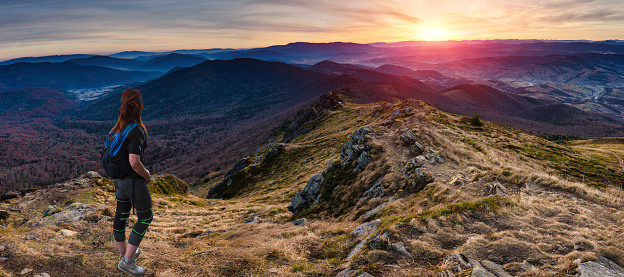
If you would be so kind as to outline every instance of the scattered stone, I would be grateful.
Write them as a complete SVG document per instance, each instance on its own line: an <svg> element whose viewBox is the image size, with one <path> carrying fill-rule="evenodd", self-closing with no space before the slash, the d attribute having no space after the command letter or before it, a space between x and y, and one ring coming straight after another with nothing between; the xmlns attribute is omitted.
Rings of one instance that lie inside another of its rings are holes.
<svg viewBox="0 0 624 277"><path fill-rule="evenodd" d="M445 270L447 271L440 272L440 276L443 277L455 277L455 275L449 270Z"/></svg>
<svg viewBox="0 0 624 277"><path fill-rule="evenodd" d="M205 231L196 237L197 238L199 238L210 235L216 232L213 231L211 230L207 230Z"/></svg>
<svg viewBox="0 0 624 277"><path fill-rule="evenodd" d="M75 235L77 232L65 229L63 229L60 231L63 236L67 237Z"/></svg>
<svg viewBox="0 0 624 277"><path fill-rule="evenodd" d="M63 210L53 205L49 205L45 211L44 212L42 216L42 218L47 217L45 216L50 216L50 215L58 213L62 211Z"/></svg>
<svg viewBox="0 0 624 277"><path fill-rule="evenodd" d="M251 219L249 219L245 221L246 224L255 223L278 223L275 220L262 218L255 216Z"/></svg>
<svg viewBox="0 0 624 277"><path fill-rule="evenodd" d="M417 169L423 166L425 160L413 159L405 166L403 172L406 176L413 175Z"/></svg>
<svg viewBox="0 0 624 277"><path fill-rule="evenodd" d="M421 144L417 141L415 141L414 144L414 150L416 154L422 154L424 152L424 148L422 144Z"/></svg>
<svg viewBox="0 0 624 277"><path fill-rule="evenodd" d="M361 155L359 156L357 160L357 164L355 168L354 167L354 171L363 171L366 167L366 166L372 162L372 159L369 152L367 151L363 151Z"/></svg>
<svg viewBox="0 0 624 277"><path fill-rule="evenodd" d="M97 172L93 171L88 171L88 172L80 176L79 178L99 178L103 177Z"/></svg>
<svg viewBox="0 0 624 277"><path fill-rule="evenodd" d="M114 218L109 216L101 216L97 218L95 222L98 223L102 221L103 222L110 222L114 221Z"/></svg>
<svg viewBox="0 0 624 277"><path fill-rule="evenodd" d="M357 236L369 235L373 233L376 229L381 219L377 219L377 220L370 222L365 223L358 226L351 233Z"/></svg>
<svg viewBox="0 0 624 277"><path fill-rule="evenodd" d="M267 271L270 273L275 274L279 273L280 270L277 268L271 268Z"/></svg>
<svg viewBox="0 0 624 277"><path fill-rule="evenodd" d="M24 268L20 273L20 275L23 275L29 273L33 271L33 269L29 268Z"/></svg>
<svg viewBox="0 0 624 277"><path fill-rule="evenodd" d="M393 120L387 120L382 123L381 122L381 126L387 127L390 128L397 122Z"/></svg>
<svg viewBox="0 0 624 277"><path fill-rule="evenodd" d="M363 193L359 200L363 200L367 198L375 198L383 196L384 190L384 186L382 185L384 178L385 177L382 177L376 181L373 186L370 187L367 191Z"/></svg>
<svg viewBox="0 0 624 277"><path fill-rule="evenodd" d="M450 184L455 186L460 187L464 185L464 181L462 177L458 175L459 176L455 176L450 182Z"/></svg>
<svg viewBox="0 0 624 277"><path fill-rule="evenodd" d="M389 204L395 200L392 196L388 201L383 203L371 210L365 213L362 217L362 219L364 219L366 221L373 219L379 212Z"/></svg>
<svg viewBox="0 0 624 277"><path fill-rule="evenodd" d="M506 195L507 191L507 188L497 181L494 181L496 182L486 184L483 189L482 191L484 195L495 195L502 196Z"/></svg>
<svg viewBox="0 0 624 277"><path fill-rule="evenodd" d="M30 235L26 238L29 240L40 241L40 239L37 235L33 234Z"/></svg>
<svg viewBox="0 0 624 277"><path fill-rule="evenodd" d="M374 276L366 272L363 272L357 275L355 276L358 277L374 277Z"/></svg>
<svg viewBox="0 0 624 277"><path fill-rule="evenodd" d="M620 277L624 275L624 269L608 259L600 255L597 260L579 264L578 271L578 277Z"/></svg>
<svg viewBox="0 0 624 277"><path fill-rule="evenodd" d="M210 205L215 205L218 203L216 202L210 202Z"/></svg>
<svg viewBox="0 0 624 277"><path fill-rule="evenodd" d="M352 274L356 273L357 271L353 269L349 268L346 268L336 275L336 277L348 277Z"/></svg>
<svg viewBox="0 0 624 277"><path fill-rule="evenodd" d="M6 247L2 245L0 245L0 252L4 251L5 249L6 251Z"/></svg>
<svg viewBox="0 0 624 277"><path fill-rule="evenodd" d="M389 243L389 239L388 232L384 232L384 233L375 237L370 243L371 250L372 249L384 249L382 250L388 249Z"/></svg>
<svg viewBox="0 0 624 277"><path fill-rule="evenodd" d="M5 261L9 259L6 257L0 257L0 261Z"/></svg>
<svg viewBox="0 0 624 277"><path fill-rule="evenodd" d="M482 260L482 265L490 272L494 274L498 277L512 277L512 275L511 275L504 270L502 265L500 265L488 260Z"/></svg>
<svg viewBox="0 0 624 277"><path fill-rule="evenodd" d="M308 162L312 161L312 158L308 158L304 160L304 162Z"/></svg>
<svg viewBox="0 0 624 277"><path fill-rule="evenodd" d="M474 259L468 258L468 262L469 262L473 269L471 276L472 277L498 277L492 273L488 272L481 264L480 262Z"/></svg>
<svg viewBox="0 0 624 277"><path fill-rule="evenodd" d="M411 253L408 252L403 242L399 242L392 244L392 248L396 251L400 253L402 255L406 257L411 258L413 257Z"/></svg>
<svg viewBox="0 0 624 277"><path fill-rule="evenodd" d="M411 193L415 193L420 191L426 187L430 183L434 182L434 176L428 173L422 171L422 170L418 168L414 170L413 174L409 175L405 180L403 189Z"/></svg>
<svg viewBox="0 0 624 277"><path fill-rule="evenodd" d="M298 219L294 221L293 222L294 225L301 226L306 226L308 223L307 219L303 218L299 218L301 219Z"/></svg>
<svg viewBox="0 0 624 277"><path fill-rule="evenodd" d="M437 155L429 159L430 164L434 165L437 164L443 164L444 162L443 158L441 156Z"/></svg>

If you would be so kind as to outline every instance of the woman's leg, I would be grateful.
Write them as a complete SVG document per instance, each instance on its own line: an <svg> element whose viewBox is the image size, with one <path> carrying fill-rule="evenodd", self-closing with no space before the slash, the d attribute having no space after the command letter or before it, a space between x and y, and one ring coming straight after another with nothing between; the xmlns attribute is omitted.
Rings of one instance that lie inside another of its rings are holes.
<svg viewBox="0 0 624 277"><path fill-rule="evenodd" d="M135 180L135 207L138 219L132 230L128 240L128 244L126 248L125 257L129 259L132 258L151 222L153 217L151 198L146 182L143 180Z"/></svg>
<svg viewBox="0 0 624 277"><path fill-rule="evenodd" d="M127 221L132 207L130 199L125 195L124 191L121 187L121 180L115 178L114 183L116 187L116 197L117 201L115 216L113 224L113 232L114 236L120 255L125 255L126 251L126 236L125 232L126 222Z"/></svg>

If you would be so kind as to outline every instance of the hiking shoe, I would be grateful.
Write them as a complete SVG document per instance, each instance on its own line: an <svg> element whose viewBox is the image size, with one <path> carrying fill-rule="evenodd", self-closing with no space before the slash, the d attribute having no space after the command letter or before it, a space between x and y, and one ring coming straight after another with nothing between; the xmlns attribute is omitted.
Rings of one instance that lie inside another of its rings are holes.
<svg viewBox="0 0 624 277"><path fill-rule="evenodd" d="M137 248L133 257L133 259L135 259L136 260L139 256L141 253L141 249L139 248ZM124 257L122 256L120 256L119 259L120 260Z"/></svg>
<svg viewBox="0 0 624 277"><path fill-rule="evenodd" d="M122 271L130 274L134 276L141 276L145 274L145 269L137 265L134 259L129 260L125 258L123 258L119 260L118 269Z"/></svg>

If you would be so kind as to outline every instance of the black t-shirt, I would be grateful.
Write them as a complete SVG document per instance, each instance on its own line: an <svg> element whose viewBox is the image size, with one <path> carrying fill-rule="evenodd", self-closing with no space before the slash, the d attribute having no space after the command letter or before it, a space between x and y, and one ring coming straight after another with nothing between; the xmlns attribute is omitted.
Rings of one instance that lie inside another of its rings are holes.
<svg viewBox="0 0 624 277"><path fill-rule="evenodd" d="M136 154L140 156L141 161L145 166L144 157L144 151L147 146L145 142L145 134L143 128L139 125L132 129L124 141L124 147L127 147L129 154ZM133 174L134 172L134 180L143 180L144 178L132 169L124 178L133 178Z"/></svg>

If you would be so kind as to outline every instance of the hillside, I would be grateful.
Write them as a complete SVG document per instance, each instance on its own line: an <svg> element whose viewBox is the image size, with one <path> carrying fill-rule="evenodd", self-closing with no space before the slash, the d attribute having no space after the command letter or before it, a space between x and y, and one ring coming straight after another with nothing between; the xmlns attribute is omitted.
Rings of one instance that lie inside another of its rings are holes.
<svg viewBox="0 0 624 277"><path fill-rule="evenodd" d="M311 117L305 109L293 119L293 123L257 151L240 160L228 173L208 173L186 193L185 185L174 177L163 176L151 185L155 217L143 243L139 264L148 268L148 276L351 276L364 272L378 276L466 276L487 272L520 276L569 276L590 271L600 264L608 264L613 271L624 264L620 222L624 217L619 211L624 200L622 170L616 158L624 154L618 140L565 145L553 143L517 130L442 112L421 101L409 100L397 103L355 104L328 95L313 108L319 113ZM53 276L80 276L82 272L70 271L74 266L101 276L123 276L115 267L117 257L110 236L110 222L115 200L111 182L92 172L84 176L1 202L0 207L8 217L0 221L0 239L1 273L15 275L30 268L32 274L47 273ZM41 218L49 204L65 209L59 214ZM280 142L286 134L298 134L289 142ZM65 222L55 221L75 213L79 216Z"/></svg>
<svg viewBox="0 0 624 277"><path fill-rule="evenodd" d="M153 72L131 71L118 70L105 67L82 65L70 62L56 63L45 62L37 63L29 63L21 62L8 65L0 65L0 91L12 90L33 87L48 87L60 90L101 87L115 85L120 85L131 82L140 81L145 81L157 77L160 73Z"/></svg>

